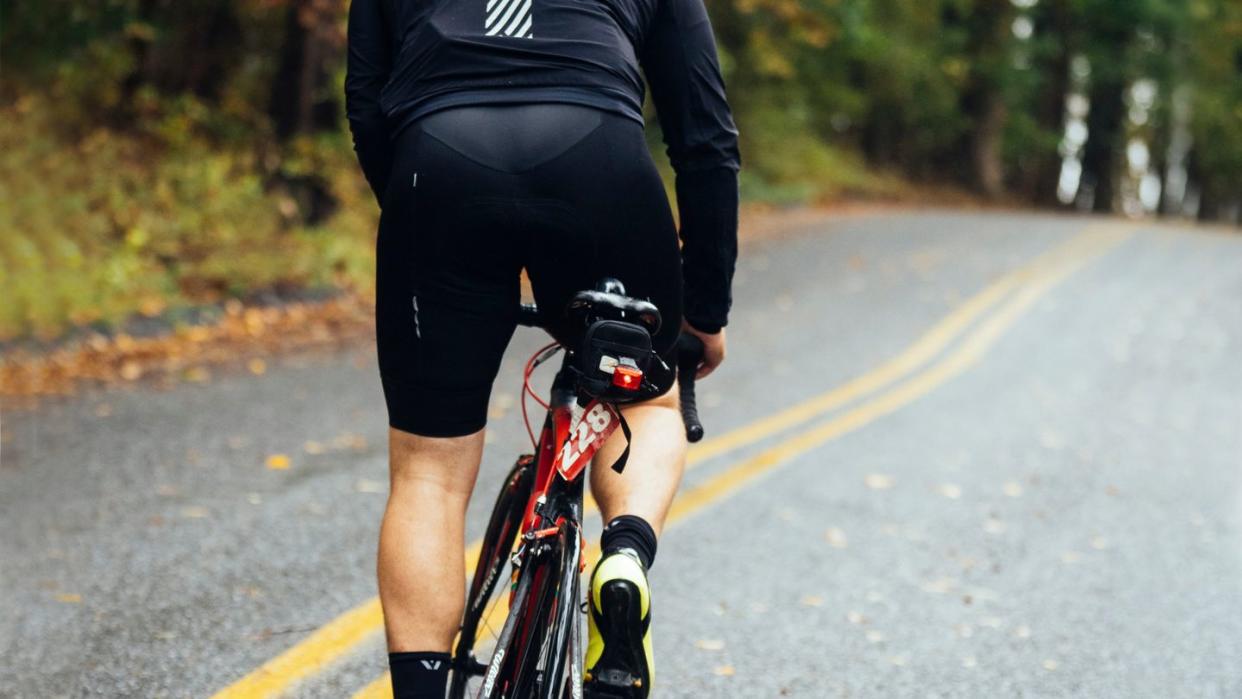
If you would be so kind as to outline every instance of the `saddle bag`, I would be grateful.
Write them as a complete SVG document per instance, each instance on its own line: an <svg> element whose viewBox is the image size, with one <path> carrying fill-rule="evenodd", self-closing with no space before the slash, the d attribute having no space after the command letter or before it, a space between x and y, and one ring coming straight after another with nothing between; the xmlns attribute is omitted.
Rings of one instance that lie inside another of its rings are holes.
<svg viewBox="0 0 1242 699"><path fill-rule="evenodd" d="M651 335L646 328L637 324L615 320L598 320L588 326L584 335L577 367L581 375L580 386L587 395L616 403L623 403L640 398L642 379L646 374L653 356Z"/></svg>

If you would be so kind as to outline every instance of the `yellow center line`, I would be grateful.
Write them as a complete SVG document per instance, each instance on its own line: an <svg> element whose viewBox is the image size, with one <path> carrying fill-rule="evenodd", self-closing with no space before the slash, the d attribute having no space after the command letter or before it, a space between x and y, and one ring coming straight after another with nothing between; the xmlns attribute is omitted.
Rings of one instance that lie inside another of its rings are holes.
<svg viewBox="0 0 1242 699"><path fill-rule="evenodd" d="M762 476L770 474L793 459L893 412L925 395L975 365L1009 328L1041 297L1058 283L1091 260L1122 241L1128 236L1118 230L1094 235L1076 249L1077 255L1060 257L977 328L964 338L957 349L919 374L847 412L829 419L791 437L730 468L678 497L669 511L666 528L686 519L737 493ZM353 699L392 699L390 674L386 672L353 695ZM508 596L502 594L487 611L486 618L507 613ZM598 547L592 546L588 554L588 567L592 567L598 556Z"/></svg>
<svg viewBox="0 0 1242 699"><path fill-rule="evenodd" d="M900 354L876 368L838 387L691 448L687 462L692 468L709 459L746 446L808 421L872 393L907 375L943 351L953 340L990 309L1010 295L1014 290L1041 280L1070 262L1083 259L1099 246L1101 238L1110 240L1116 237L1089 227L1083 233L1041 255L1031 262L1003 276L956 308ZM382 629L383 617L378 598L372 598L327 623L300 642L214 695L211 699L255 699L279 696L299 681L318 672L347 655ZM674 503L670 516L670 523L684 501L698 497L703 488L718 478L685 494ZM468 547L466 577L470 576L482 542L476 540ZM594 502L587 501L587 513L593 512ZM753 458L735 469L752 463Z"/></svg>

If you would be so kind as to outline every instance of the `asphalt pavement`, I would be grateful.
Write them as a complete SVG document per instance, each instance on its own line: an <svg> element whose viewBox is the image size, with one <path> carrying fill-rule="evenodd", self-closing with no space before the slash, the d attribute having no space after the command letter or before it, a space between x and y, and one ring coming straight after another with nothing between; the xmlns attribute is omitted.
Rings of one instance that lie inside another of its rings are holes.
<svg viewBox="0 0 1242 699"><path fill-rule="evenodd" d="M924 211L823 218L746 244L738 270L728 363L699 389L709 440L695 453L653 571L658 697L1242 697L1242 233L1149 223L1026 214ZM143 384L0 413L0 697L368 697L381 695L385 657L373 606L375 537L386 491L386 420L371 345L341 351L269 358L262 377L239 366L213 369L211 381L162 390ZM494 392L485 461L469 519L470 539L480 535L496 482L526 441L517 402L521 363L544 338L522 329L511 346Z"/></svg>

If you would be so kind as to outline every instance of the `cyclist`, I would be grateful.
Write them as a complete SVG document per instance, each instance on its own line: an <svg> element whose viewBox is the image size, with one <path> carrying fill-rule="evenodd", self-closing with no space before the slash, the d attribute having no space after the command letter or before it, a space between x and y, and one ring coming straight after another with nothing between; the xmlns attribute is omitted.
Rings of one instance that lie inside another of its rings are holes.
<svg viewBox="0 0 1242 699"><path fill-rule="evenodd" d="M391 491L380 532L378 577L396 698L443 697L453 639L463 613L464 514L479 469L490 389L518 316L520 271L525 268L545 323L558 339L570 334L560 323L568 298L606 276L622 280L631 296L653 300L666 320L653 342L672 367L674 341L681 330L700 336L707 350L698 375L706 376L722 361L736 247L738 149L708 16L701 0L352 0L348 34L347 112L359 161L382 209L377 244L377 338L380 372L390 420ZM665 393L659 398L624 408L634 436L624 476L607 469L624 448L619 436L598 453L590 484L606 525L590 588L588 693L608 694L616 677L642 680L637 696L646 696L652 680L650 593L646 576L655 555L659 532L682 475L686 446L671 374L653 376ZM644 74L651 91L676 177L682 244L643 133Z"/></svg>

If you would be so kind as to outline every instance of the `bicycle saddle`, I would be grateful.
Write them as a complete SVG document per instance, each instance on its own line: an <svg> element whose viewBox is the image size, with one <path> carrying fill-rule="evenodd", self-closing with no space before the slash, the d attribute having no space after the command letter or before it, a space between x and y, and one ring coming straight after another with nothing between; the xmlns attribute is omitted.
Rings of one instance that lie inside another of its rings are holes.
<svg viewBox="0 0 1242 699"><path fill-rule="evenodd" d="M595 290L577 292L568 304L567 313L570 317L580 322L589 323L599 320L614 320L631 322L642 325L653 336L662 326L662 317L657 307L649 301L631 298L625 295L625 289L622 283L615 279L605 279L598 283Z"/></svg>

